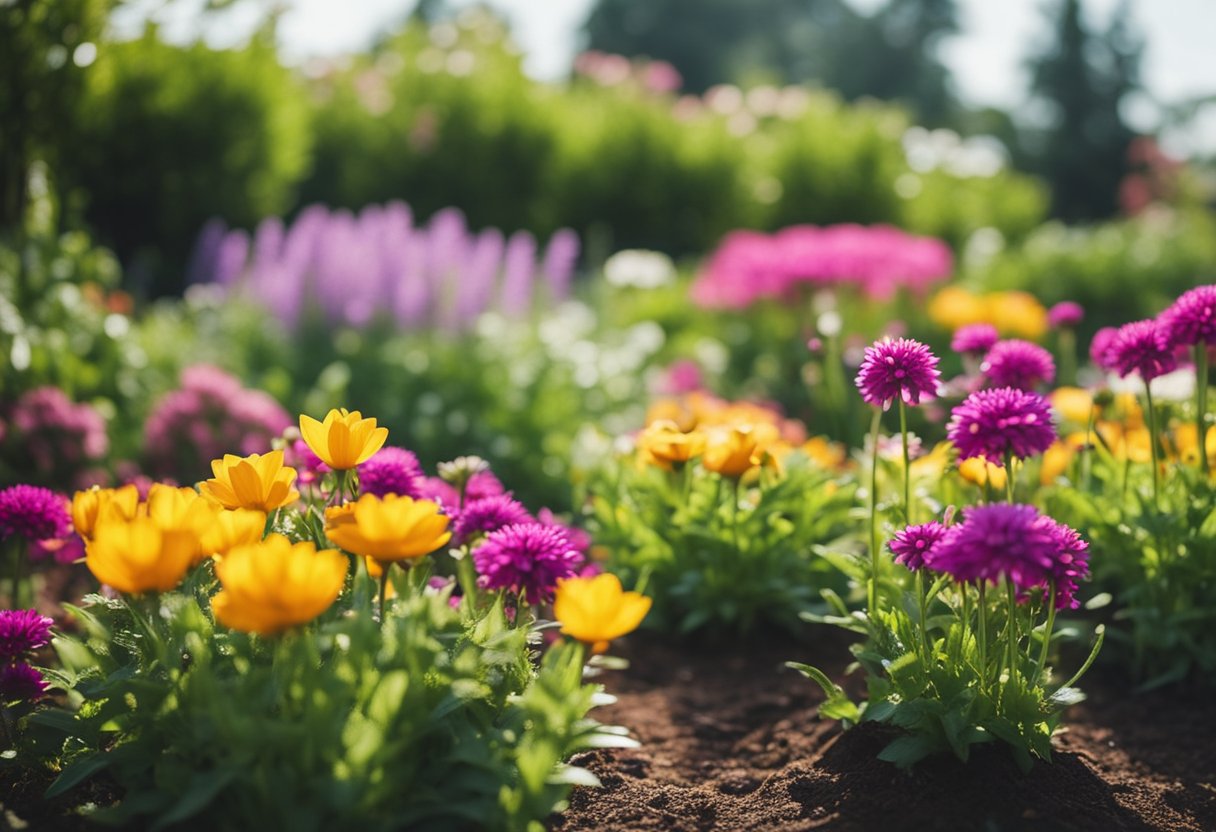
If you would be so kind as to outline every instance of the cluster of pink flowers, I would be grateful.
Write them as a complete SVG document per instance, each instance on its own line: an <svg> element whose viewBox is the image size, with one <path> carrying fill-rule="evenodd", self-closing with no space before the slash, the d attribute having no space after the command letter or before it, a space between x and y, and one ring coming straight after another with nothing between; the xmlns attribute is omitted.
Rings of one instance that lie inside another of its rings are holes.
<svg viewBox="0 0 1216 832"><path fill-rule="evenodd" d="M612 87L631 82L650 92L664 94L677 92L683 86L683 78L677 69L668 61L648 59L631 59L621 55L592 50L588 50L578 55L575 59L573 67L575 75L587 78L600 86Z"/></svg>
<svg viewBox="0 0 1216 832"><path fill-rule="evenodd" d="M1202 344L1208 350L1216 345L1216 285L1203 285L1190 290L1178 297L1173 304L1155 318L1131 322L1119 327L1106 327L1095 333L1090 345L1090 356L1096 368L1125 377L1135 374L1146 382L1172 371L1190 359L1192 349Z"/></svg>
<svg viewBox="0 0 1216 832"><path fill-rule="evenodd" d="M785 298L803 287L855 287L869 299L888 300L901 287L920 293L934 284L949 278L954 262L949 248L939 239L910 235L892 226L843 224L828 227L792 226L771 235L752 231L734 231L723 240L693 284L692 297L699 306L719 308L744 308L761 299Z"/></svg>
<svg viewBox="0 0 1216 832"><path fill-rule="evenodd" d="M93 407L85 403L74 403L57 387L47 386L29 390L19 397L0 424L0 437L4 438L19 467L36 471L41 480L83 488L95 481L96 477L91 471L108 452L109 443L104 420Z"/></svg>
<svg viewBox="0 0 1216 832"><path fill-rule="evenodd" d="M261 391L244 388L238 379L214 366L196 365L183 370L180 388L161 398L145 423L145 451L150 472L157 476L191 482L205 475L211 460L230 452L245 455L270 451L272 440L293 424L290 416L272 397Z"/></svg>
<svg viewBox="0 0 1216 832"><path fill-rule="evenodd" d="M367 207L357 214L315 205L304 209L289 227L273 216L260 223L252 237L242 230L228 230L222 221L212 220L199 236L190 279L242 290L289 326L296 326L307 312L319 311L330 325L365 326L383 314L405 328L428 327L455 330L470 327L482 313L493 309L514 316L529 311L541 296L560 301L568 296L580 250L577 234L567 228L555 232L541 257L537 238L522 230L508 237L494 228L475 233L468 228L464 215L456 209L441 209L424 224L417 224L408 205L398 202Z"/></svg>
<svg viewBox="0 0 1216 832"><path fill-rule="evenodd" d="M0 706L15 702L38 700L49 687L40 672L28 663L29 654L50 643L52 620L39 614L36 610L0 610Z"/></svg>

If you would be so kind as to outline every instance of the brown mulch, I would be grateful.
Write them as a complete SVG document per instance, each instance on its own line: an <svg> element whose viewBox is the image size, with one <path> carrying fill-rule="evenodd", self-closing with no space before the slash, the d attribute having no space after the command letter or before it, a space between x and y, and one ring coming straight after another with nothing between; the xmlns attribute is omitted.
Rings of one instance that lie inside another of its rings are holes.
<svg viewBox="0 0 1216 832"><path fill-rule="evenodd" d="M606 672L600 679L620 700L593 713L599 721L627 726L642 744L639 749L588 752L573 760L598 775L604 788L576 788L567 811L550 819L552 832L675 830L918 830L1005 832L1071 830L1161 830L1171 832L1216 831L1216 698L1209 692L1135 694L1124 680L1092 674L1083 682L1090 699L1071 709L1052 762L1037 762L1026 776L1019 771L1008 751L995 744L977 749L967 766L950 757L927 760L908 775L875 757L892 735L882 726L867 724L846 732L815 716L822 695L816 685L782 666L785 660L809 661L839 679L849 659L846 639L819 627L821 642L802 645L787 637L754 638L743 646L703 643L693 648L669 638L642 632L617 651L633 663L629 670Z"/></svg>

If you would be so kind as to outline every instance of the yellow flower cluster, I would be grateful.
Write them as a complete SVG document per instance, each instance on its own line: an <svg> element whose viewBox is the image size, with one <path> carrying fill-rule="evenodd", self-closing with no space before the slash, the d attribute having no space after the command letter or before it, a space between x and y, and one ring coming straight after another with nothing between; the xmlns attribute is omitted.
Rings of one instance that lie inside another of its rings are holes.
<svg viewBox="0 0 1216 832"><path fill-rule="evenodd" d="M1047 310L1034 296L1022 291L1004 291L978 295L958 286L950 286L941 290L930 300L928 311L931 321L950 332L964 325L980 323L992 324L1002 334L1033 340L1041 339L1048 330Z"/></svg>

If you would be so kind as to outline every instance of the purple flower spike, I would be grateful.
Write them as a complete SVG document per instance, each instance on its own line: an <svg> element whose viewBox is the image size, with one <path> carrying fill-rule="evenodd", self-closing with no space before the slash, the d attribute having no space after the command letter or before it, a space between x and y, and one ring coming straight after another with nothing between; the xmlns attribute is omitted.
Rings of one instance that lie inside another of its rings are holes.
<svg viewBox="0 0 1216 832"><path fill-rule="evenodd" d="M20 658L49 643L52 620L39 614L35 609L26 610L8 610L0 611L0 659L7 661Z"/></svg>
<svg viewBox="0 0 1216 832"><path fill-rule="evenodd" d="M0 666L0 704L22 701L35 701L41 698L49 686L37 669L23 662Z"/></svg>
<svg viewBox="0 0 1216 832"><path fill-rule="evenodd" d="M897 532L889 547L897 562L914 571L921 569L937 545L948 531L940 522L931 522L926 524L909 526Z"/></svg>
<svg viewBox="0 0 1216 832"><path fill-rule="evenodd" d="M1173 347L1193 345L1203 343L1209 346L1216 345L1216 285L1204 285L1187 291L1159 316L1163 346Z"/></svg>
<svg viewBox="0 0 1216 832"><path fill-rule="evenodd" d="M985 354L999 341L999 334L995 327L990 324L982 323L964 325L955 331L952 338L951 349L957 353Z"/></svg>
<svg viewBox="0 0 1216 832"><path fill-rule="evenodd" d="M1010 339L996 343L986 355L980 369L993 387L1012 387L1024 390L1033 390L1040 385L1051 383L1055 377L1055 364L1050 353L1038 345L1018 339Z"/></svg>
<svg viewBox="0 0 1216 832"><path fill-rule="evenodd" d="M510 525L491 533L472 553L473 561L480 576L479 583L483 588L526 593L527 602L532 604L551 599L558 580L574 576L584 560L572 545L566 533L561 528L532 523Z"/></svg>
<svg viewBox="0 0 1216 832"><path fill-rule="evenodd" d="M1064 301L1054 305L1048 312L1048 322L1050 326L1057 328L1072 328L1081 323L1084 317L1084 308L1077 303L1069 301Z"/></svg>
<svg viewBox="0 0 1216 832"><path fill-rule="evenodd" d="M66 500L48 489L20 483L0 491L0 540L17 535L30 543L66 535L70 531L71 525Z"/></svg>
<svg viewBox="0 0 1216 832"><path fill-rule="evenodd" d="M939 386L938 358L923 344L911 339L901 338L896 340L882 339L866 349L855 383L867 403L887 409L898 399L913 405L919 404L922 398L930 399L937 397Z"/></svg>
<svg viewBox="0 0 1216 832"><path fill-rule="evenodd" d="M1042 453L1056 440L1050 404L1047 399L1036 393L1009 388L976 391L954 409L947 430L948 437L958 450L962 459L981 457L996 465L1003 465L1007 452L1020 459Z"/></svg>
<svg viewBox="0 0 1216 832"><path fill-rule="evenodd" d="M1149 319L1126 324L1119 328L1106 350L1106 358L1110 366L1123 378L1136 372L1146 382L1172 371L1178 366L1173 347L1169 346L1167 337L1163 334L1157 321Z"/></svg>

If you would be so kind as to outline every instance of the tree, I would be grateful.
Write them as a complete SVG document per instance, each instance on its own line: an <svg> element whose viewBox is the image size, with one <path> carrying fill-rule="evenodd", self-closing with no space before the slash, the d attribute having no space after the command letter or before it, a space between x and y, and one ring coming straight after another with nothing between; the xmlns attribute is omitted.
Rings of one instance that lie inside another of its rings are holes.
<svg viewBox="0 0 1216 832"><path fill-rule="evenodd" d="M1080 0L1060 0L1049 13L1054 16L1055 40L1044 52L1031 58L1032 93L1047 106L1047 123L1031 137L1029 167L1046 178L1053 189L1053 214L1068 221L1091 220L1109 216L1117 210L1119 184L1126 170L1128 148L1136 133L1125 123L1119 107L1128 94L1139 88L1139 63L1144 44L1132 34L1127 1L1121 3L1106 31L1098 36L1086 29Z"/></svg>

